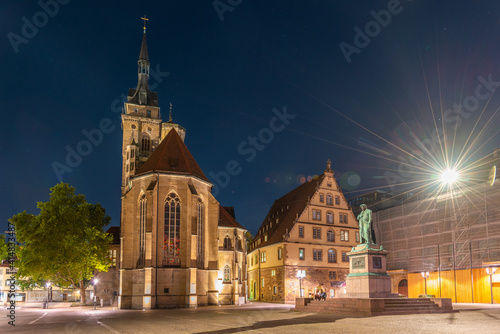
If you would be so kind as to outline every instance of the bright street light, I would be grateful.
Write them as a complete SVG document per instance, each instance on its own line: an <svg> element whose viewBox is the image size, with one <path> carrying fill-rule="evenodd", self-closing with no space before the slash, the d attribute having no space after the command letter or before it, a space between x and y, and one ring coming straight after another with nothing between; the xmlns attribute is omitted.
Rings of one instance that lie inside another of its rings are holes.
<svg viewBox="0 0 500 334"><path fill-rule="evenodd" d="M440 179L443 184L446 185L450 186L458 180L459 174L455 169L447 169L441 173Z"/></svg>

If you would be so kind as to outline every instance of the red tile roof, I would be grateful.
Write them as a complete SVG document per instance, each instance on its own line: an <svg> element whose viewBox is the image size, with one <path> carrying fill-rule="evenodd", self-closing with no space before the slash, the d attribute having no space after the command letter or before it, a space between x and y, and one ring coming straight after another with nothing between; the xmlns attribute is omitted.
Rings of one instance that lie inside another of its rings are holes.
<svg viewBox="0 0 500 334"><path fill-rule="evenodd" d="M307 206L310 198L314 195L317 187L323 180L325 176L323 174L317 178L303 184L288 193L274 202L255 237L254 236L254 241L261 238L261 242L259 246L250 248L254 249L275 243L283 241L284 235L292 230L297 217L301 215L301 214ZM270 226L271 221L273 226L266 230L266 226ZM268 236L267 241L264 241L264 235Z"/></svg>
<svg viewBox="0 0 500 334"><path fill-rule="evenodd" d="M219 205L219 221L218 226L227 227L234 227L244 229L246 229L236 221L233 217L230 212L227 211L227 208L223 207ZM234 214L234 210L233 208L233 212Z"/></svg>
<svg viewBox="0 0 500 334"><path fill-rule="evenodd" d="M143 165L139 169L135 176L153 172L168 173L172 174L191 175L199 178L205 181L210 182L201 169L183 141L178 134L176 130L172 129Z"/></svg>

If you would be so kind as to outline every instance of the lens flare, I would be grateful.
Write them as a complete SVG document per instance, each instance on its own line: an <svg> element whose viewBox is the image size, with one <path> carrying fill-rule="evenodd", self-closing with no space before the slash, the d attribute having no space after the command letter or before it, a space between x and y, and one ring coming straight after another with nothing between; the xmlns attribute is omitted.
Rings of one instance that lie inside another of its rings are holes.
<svg viewBox="0 0 500 334"><path fill-rule="evenodd" d="M441 173L440 179L443 184L446 185L450 186L452 185L458 180L459 174L455 169L447 169Z"/></svg>

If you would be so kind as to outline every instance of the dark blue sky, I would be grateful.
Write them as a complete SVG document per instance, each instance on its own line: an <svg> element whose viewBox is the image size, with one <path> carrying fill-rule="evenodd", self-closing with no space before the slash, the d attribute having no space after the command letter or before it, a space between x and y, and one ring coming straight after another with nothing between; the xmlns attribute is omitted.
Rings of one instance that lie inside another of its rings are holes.
<svg viewBox="0 0 500 334"><path fill-rule="evenodd" d="M500 3L496 1L249 1L181 1L37 1L5 0L0 4L1 55L0 106L5 139L2 146L0 223L5 230L9 217L24 210L37 214L36 202L48 200L49 188L59 181L53 166L66 163L67 148L76 150L80 142L86 139L82 131L96 129L103 120L111 119L113 129L61 178L93 202L100 202L112 218L112 225L119 225L120 207L121 159L120 98L137 83L137 62L142 34L142 15L149 17L147 32L151 68L160 71L149 80L155 85L164 119L168 118L169 103L173 102L173 119L187 129L186 144L207 176L225 170L228 161L237 160L242 168L216 196L223 206L235 206L238 221L255 233L273 202L311 176L322 173L329 157L347 197L372 188L399 190L410 182L430 180L432 175L418 166L444 165L446 155L452 164L464 156L465 166L491 153L499 144L498 98L492 92L500 79ZM269 135L270 122L275 115L274 108L291 115L283 131ZM248 137L260 134L266 142L253 158L239 152L238 147L249 148ZM477 164L472 179L483 173L486 167ZM344 56L341 46L350 54L350 63ZM445 135L433 135L437 127Z"/></svg>

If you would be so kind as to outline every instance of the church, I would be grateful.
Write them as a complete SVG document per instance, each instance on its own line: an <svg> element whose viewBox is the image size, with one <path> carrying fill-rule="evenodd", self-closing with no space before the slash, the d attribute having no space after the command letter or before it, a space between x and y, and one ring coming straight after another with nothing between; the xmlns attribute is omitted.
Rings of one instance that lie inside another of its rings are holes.
<svg viewBox="0 0 500 334"><path fill-rule="evenodd" d="M213 185L207 178L184 142L186 129L173 122L171 111L167 122L162 121L157 93L149 90L150 65L146 37L146 28L144 28L138 64L138 87L129 90L121 117L123 133L122 154L123 159L122 170L121 204L120 260L118 303L119 309L141 309L187 307L196 307L202 305L233 304L245 303L246 298L246 229L235 220L234 208L221 206L211 193Z"/></svg>

